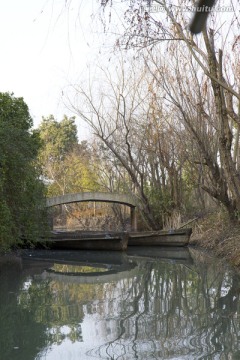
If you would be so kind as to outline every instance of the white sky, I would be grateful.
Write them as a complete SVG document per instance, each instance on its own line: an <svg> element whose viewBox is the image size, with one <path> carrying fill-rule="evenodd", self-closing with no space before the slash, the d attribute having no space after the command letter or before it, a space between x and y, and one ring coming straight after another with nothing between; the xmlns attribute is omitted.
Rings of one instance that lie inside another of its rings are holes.
<svg viewBox="0 0 240 360"><path fill-rule="evenodd" d="M91 69L100 61L104 64L104 56L111 48L111 37L103 35L103 27L97 19L97 11L100 1L94 0L67 0L70 4L69 8L65 8L65 0L8 0L1 3L0 8L0 92L13 92L16 97L23 97L29 108L34 121L34 127L38 126L43 116L54 115L57 120L61 120L64 114L70 116L74 115L64 105L62 101L62 93L65 96L69 84L77 83L87 77L87 64L91 64ZM77 118L79 136L80 140L87 136L86 125ZM119 13L115 15L119 18L123 15ZM233 14L226 13L227 18ZM94 13L96 17L90 17ZM234 0L235 4L239 0Z"/></svg>
<svg viewBox="0 0 240 360"><path fill-rule="evenodd" d="M82 75L86 70L86 64L96 57L101 46L98 33L93 34L91 27L96 24L96 19L91 20L92 8L93 3L96 11L96 0L72 0L69 9L64 8L66 0L7 0L0 5L0 85L0 92L13 92L16 97L23 97L29 108L34 121L34 127L38 126L43 116L53 115L60 121L64 114L72 115L62 103L61 98L63 89ZM84 131L77 122L80 133ZM85 136L80 134L80 138Z"/></svg>

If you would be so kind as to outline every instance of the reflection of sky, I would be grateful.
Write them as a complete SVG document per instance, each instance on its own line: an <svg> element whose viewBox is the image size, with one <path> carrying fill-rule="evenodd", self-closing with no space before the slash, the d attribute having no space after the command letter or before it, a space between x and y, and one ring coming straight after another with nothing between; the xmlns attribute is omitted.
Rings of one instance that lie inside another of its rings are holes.
<svg viewBox="0 0 240 360"><path fill-rule="evenodd" d="M193 360L214 353L210 360L220 359L220 355L230 343L235 352L239 347L237 342L240 325L237 317L240 310L238 287L232 285L236 283L230 271L220 273L214 268L206 273L206 266L200 267L199 273L179 264L143 261L139 261L138 273L129 272L129 276L122 278L116 277L115 281L98 284L82 284L63 282L38 276L33 278L32 284L28 278L21 290L28 296L22 298L22 305L26 309L31 306L35 312L36 321L49 326L46 330L46 335L45 346L34 360L89 360L98 359L139 360L164 359ZM37 289L41 283L43 291L54 293L53 297L42 297L36 312L34 304L38 297L31 299L31 284Z"/></svg>
<svg viewBox="0 0 240 360"><path fill-rule="evenodd" d="M106 342L112 341L116 338L118 333L117 328L115 328L115 333L112 332L112 326L114 322L110 320L109 324L111 331L107 333L106 323L105 319L99 319L99 314L94 314L92 315L86 315L81 325L83 336L83 342L77 342L73 343L68 339L64 340L60 345L53 345L38 359L45 360L85 360L96 360L96 356L87 355L87 352L92 351L94 349L99 347ZM66 335L69 334L70 330L69 326L62 326L60 332Z"/></svg>
<svg viewBox="0 0 240 360"><path fill-rule="evenodd" d="M51 346L51 350L50 348L47 353L40 357L41 360L54 360L58 359L59 360L77 360L81 359L82 360L96 360L96 357L90 357L86 355L86 353L89 349L89 348L85 342L83 343L73 343L69 340L65 340L61 345L55 345Z"/></svg>

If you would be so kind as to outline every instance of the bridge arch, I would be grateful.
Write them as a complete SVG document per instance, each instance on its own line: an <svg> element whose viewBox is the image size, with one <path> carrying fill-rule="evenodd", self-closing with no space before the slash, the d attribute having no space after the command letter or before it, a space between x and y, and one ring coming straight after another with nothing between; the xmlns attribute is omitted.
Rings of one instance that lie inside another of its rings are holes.
<svg viewBox="0 0 240 360"><path fill-rule="evenodd" d="M101 202L109 202L123 204L134 208L137 206L136 202L134 198L126 194L111 193L99 192L83 192L79 193L73 193L61 195L49 198L47 198L46 206L51 207L57 205L65 204L69 203L82 202L92 201Z"/></svg>
<svg viewBox="0 0 240 360"><path fill-rule="evenodd" d="M90 201L95 202L106 202L117 203L129 206L131 210L131 228L135 231L137 227L136 216L136 208L137 204L135 199L131 196L126 194L111 193L101 192L83 192L79 193L74 193L61 195L49 198L47 198L46 203L46 207L51 207L64 204L80 202L86 202Z"/></svg>

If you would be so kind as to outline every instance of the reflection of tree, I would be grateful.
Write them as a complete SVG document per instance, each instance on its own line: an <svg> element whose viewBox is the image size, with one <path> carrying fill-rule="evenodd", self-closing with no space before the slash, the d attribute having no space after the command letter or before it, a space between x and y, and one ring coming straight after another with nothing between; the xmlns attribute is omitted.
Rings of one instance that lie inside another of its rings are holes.
<svg viewBox="0 0 240 360"><path fill-rule="evenodd" d="M70 265L54 264L54 265L51 269L52 271L61 273L70 274L76 274L80 273L80 274L84 273L88 274L88 273L92 274L94 272L105 272L109 269L102 267L94 267L94 268L90 266L82 266Z"/></svg>
<svg viewBox="0 0 240 360"><path fill-rule="evenodd" d="M237 359L239 354L238 337L240 326L238 315L240 294L238 285L239 279L228 270L219 271L219 265L214 263L204 264L200 263L195 267L188 268L184 265L148 259L138 259L138 270L128 277L118 277L110 282L89 284L63 282L57 279L29 276L22 281L20 275L13 274L9 279L13 279L10 286L7 278L0 282L1 294L9 294L9 291L19 292L18 298L5 298L0 309L1 330L0 334L7 333L6 342L1 341L1 352L7 355L6 359L21 359L20 349L14 356L13 347L26 342L29 356L22 357L23 360L36 358L36 353L40 359L52 344L60 344L67 339L73 343L86 341L86 334L82 333L82 324L87 318L93 340L98 339L98 344L88 351L88 355L94 356L99 359L155 359L177 357L190 357L198 359L214 359L223 355L227 358ZM74 273L74 269L64 264L56 267L54 270Z"/></svg>
<svg viewBox="0 0 240 360"><path fill-rule="evenodd" d="M100 296L101 299L101 289L94 284L69 284L50 280L44 281L33 281L27 290L22 292L19 297L19 302L22 308L31 310L32 315L37 323L45 324L47 329L46 334L48 341L52 344L61 344L64 340L68 339L73 342L82 341L82 336L81 323L84 317L83 306L93 299ZM67 271L67 265L59 265L57 269ZM62 331L63 326L68 326L68 332L66 333ZM71 266L70 270L73 270Z"/></svg>
<svg viewBox="0 0 240 360"><path fill-rule="evenodd" d="M237 314L239 310L239 298L240 290L238 285L239 281L236 275L229 276L226 272L225 275L218 273L217 278L215 278L215 283L213 288L207 290L215 290L215 294L209 291L208 298L205 294L206 303L208 307L207 315L198 330L199 337L202 334L206 334L206 338L211 343L213 350L210 356L219 353L223 353L230 356L232 355L232 350L236 351L240 350L236 347L240 325Z"/></svg>
<svg viewBox="0 0 240 360"><path fill-rule="evenodd" d="M193 272L183 265L174 265L157 261L144 264L144 269L138 276L131 280L122 281L118 294L112 292L111 296L118 302L118 313L115 325L118 329L118 334L114 339L97 348L91 350L89 354L105 359L107 354L109 359L119 359L126 354L133 359L152 359L177 355L184 356L194 354L196 358L216 356L222 353L227 356L231 356L238 351L237 335L240 329L240 325L235 314L239 307L239 290L237 284L238 279L227 272L217 272L212 266L207 270L205 266ZM110 310L107 317L113 316ZM119 294L125 294L125 298ZM224 296L223 291L227 292Z"/></svg>
<svg viewBox="0 0 240 360"><path fill-rule="evenodd" d="M34 359L39 350L45 345L45 336L44 332L45 328L44 324L39 324L35 322L31 312L25 310L18 306L17 295L22 282L21 265L19 260L15 259L3 266L0 263L0 350L0 356L1 360L30 360Z"/></svg>
<svg viewBox="0 0 240 360"><path fill-rule="evenodd" d="M137 359L136 343L135 343L138 338L139 334L139 323L142 316L148 312L148 308L144 306L143 313L140 307L140 299L147 296L148 292L146 290L149 283L151 274L152 264L145 264L144 270L139 266L139 275L134 279L122 282L125 284L127 283L128 291L123 291L124 297L120 300L129 304L131 309L129 313L125 314L124 308L121 312L121 317L119 318L118 325L119 334L114 340L109 342L101 347L94 352L101 358L101 350L103 349L109 357L109 359L120 359L127 354L126 346L122 343L121 339L126 337L130 332L134 332L134 336L131 342L131 348L135 358ZM121 348L121 351L118 350ZM91 351L88 353L91 354Z"/></svg>

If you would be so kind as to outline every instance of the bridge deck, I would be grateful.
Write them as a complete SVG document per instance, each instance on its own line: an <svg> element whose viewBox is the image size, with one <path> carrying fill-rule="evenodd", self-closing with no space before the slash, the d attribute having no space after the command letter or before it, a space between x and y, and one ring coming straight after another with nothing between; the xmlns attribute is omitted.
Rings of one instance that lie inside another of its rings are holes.
<svg viewBox="0 0 240 360"><path fill-rule="evenodd" d="M50 207L63 204L79 202L95 201L98 202L109 202L123 204L132 207L136 207L136 203L135 199L131 196L126 194L111 193L99 192L83 192L81 193L76 193L61 195L50 198L47 199L46 206Z"/></svg>

